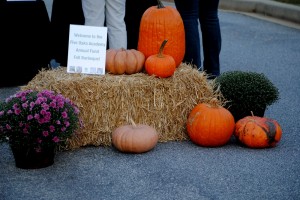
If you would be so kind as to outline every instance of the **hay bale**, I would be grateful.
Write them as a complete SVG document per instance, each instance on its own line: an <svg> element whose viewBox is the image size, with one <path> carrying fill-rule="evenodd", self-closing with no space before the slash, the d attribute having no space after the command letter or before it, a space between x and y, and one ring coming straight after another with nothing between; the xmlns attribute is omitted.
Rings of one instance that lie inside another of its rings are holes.
<svg viewBox="0 0 300 200"><path fill-rule="evenodd" d="M163 79L148 75L144 73L139 73L131 75L95 75L75 74L67 73L65 67L49 70L42 69L26 86L21 87L22 90L28 89L32 89L40 91L44 89L52 90L65 96L72 100L80 109L80 116L83 121L84 127L80 130L76 137L71 138L68 143L68 147L72 149L87 145L104 146L111 146L111 134L114 129L122 125L130 123L130 117L137 123L153 126L159 133L159 142L176 141L180 141L188 139L185 126L188 115L195 105L202 102L208 103L213 98L219 96L214 92L212 84L208 84L206 74L198 71L187 64L181 64L172 77Z"/></svg>

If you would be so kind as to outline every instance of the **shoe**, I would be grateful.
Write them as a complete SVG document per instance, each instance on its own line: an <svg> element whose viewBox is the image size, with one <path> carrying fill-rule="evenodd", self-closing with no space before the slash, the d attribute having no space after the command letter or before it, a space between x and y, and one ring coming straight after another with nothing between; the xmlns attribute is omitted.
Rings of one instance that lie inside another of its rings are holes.
<svg viewBox="0 0 300 200"><path fill-rule="evenodd" d="M59 64L55 59L51 59L50 62L50 67L53 69L58 68L60 66L60 62Z"/></svg>

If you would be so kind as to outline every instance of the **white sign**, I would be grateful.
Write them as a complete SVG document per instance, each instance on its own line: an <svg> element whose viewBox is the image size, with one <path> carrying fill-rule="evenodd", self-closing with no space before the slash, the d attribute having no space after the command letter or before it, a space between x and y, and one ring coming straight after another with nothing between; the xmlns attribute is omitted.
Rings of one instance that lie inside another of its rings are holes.
<svg viewBox="0 0 300 200"><path fill-rule="evenodd" d="M78 73L93 74L104 75L105 73L106 50L107 38L107 27L100 27L81 25L74 25L70 24L69 40L68 55L67 72L72 73Z"/></svg>

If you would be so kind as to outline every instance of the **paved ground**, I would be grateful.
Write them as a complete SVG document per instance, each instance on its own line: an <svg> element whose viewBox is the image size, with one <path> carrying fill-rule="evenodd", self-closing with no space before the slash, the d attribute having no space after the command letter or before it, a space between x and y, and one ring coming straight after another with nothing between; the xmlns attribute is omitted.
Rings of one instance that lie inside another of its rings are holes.
<svg viewBox="0 0 300 200"><path fill-rule="evenodd" d="M223 42L221 57L222 72L232 70L248 70L264 73L280 89L280 100L268 108L266 116L276 119L281 125L283 130L283 136L278 146L274 148L256 150L239 146L233 138L227 145L217 148L205 148L197 146L188 141L178 142L159 143L153 150L145 154L136 155L119 153L112 147L86 147L71 151L61 152L57 155L53 166L38 170L24 170L14 167L14 160L9 147L5 144L0 145L0 200L59 200L72 199L76 200L121 199L158 199L237 200L298 200L300 196L300 125L299 121L300 115L300 30L251 17L243 14L221 11L220 18ZM2 100L19 88L0 88L0 95Z"/></svg>

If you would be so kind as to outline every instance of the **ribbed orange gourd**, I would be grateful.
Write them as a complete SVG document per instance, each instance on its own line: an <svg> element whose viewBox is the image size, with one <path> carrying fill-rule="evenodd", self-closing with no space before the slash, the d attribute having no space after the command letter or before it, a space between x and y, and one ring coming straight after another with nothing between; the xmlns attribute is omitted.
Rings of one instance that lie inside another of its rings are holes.
<svg viewBox="0 0 300 200"><path fill-rule="evenodd" d="M231 113L226 109L218 104L218 100L214 98L210 103L201 103L194 107L190 113L188 117L187 124L187 131L191 141L198 145L208 147L216 147L225 145L230 139L233 133L235 125L234 119Z"/></svg>
<svg viewBox="0 0 300 200"><path fill-rule="evenodd" d="M159 50L158 54L150 56L146 59L145 65L145 69L148 75L153 75L153 74L158 77L165 78L169 77L173 75L176 69L176 65L175 61L172 56L164 54L163 55L163 50L165 45L167 42L167 40L164 40Z"/></svg>
<svg viewBox="0 0 300 200"><path fill-rule="evenodd" d="M109 72L112 74L116 74L120 75L125 73L130 75L136 73L140 72L143 68L145 60L145 57L143 53L137 50L133 49L131 49L127 50L123 48L119 49L108 49L106 52L106 65L105 67L107 72Z"/></svg>
<svg viewBox="0 0 300 200"><path fill-rule="evenodd" d="M252 148L263 148L274 147L280 141L282 134L282 130L279 124L276 120L268 118L255 116L247 116L237 121L235 130L234 135L238 140L240 142L246 146Z"/></svg>
<svg viewBox="0 0 300 200"><path fill-rule="evenodd" d="M173 57L176 63L176 67L178 67L182 61L184 57L185 51L185 33L183 21L178 11L174 7L170 6L165 6L158 0L158 5L150 7L145 11L141 19L140 26L138 44L138 50L144 53L146 59L150 56L156 54L160 46L162 41L166 38L168 39L168 43L165 48L164 53Z"/></svg>

